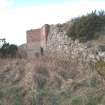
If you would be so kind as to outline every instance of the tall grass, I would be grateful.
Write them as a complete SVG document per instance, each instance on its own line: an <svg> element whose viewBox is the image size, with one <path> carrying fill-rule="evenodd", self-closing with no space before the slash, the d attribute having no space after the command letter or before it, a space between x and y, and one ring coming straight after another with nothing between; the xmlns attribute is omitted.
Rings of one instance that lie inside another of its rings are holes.
<svg viewBox="0 0 105 105"><path fill-rule="evenodd" d="M79 60L75 59L68 59L64 58L64 59L52 57L38 57L40 58L26 59L0 59L1 64L0 71L0 104L3 105L100 105L98 104L104 105L105 99L105 90L104 79L102 75L98 72L103 69L104 63L99 64L102 61L92 62L87 62L83 61L79 62Z"/></svg>

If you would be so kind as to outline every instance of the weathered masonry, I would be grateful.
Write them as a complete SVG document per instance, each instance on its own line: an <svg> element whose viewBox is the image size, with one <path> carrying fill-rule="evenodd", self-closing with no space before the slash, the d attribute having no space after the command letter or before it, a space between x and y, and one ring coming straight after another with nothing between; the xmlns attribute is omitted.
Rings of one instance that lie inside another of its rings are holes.
<svg viewBox="0 0 105 105"><path fill-rule="evenodd" d="M90 47L89 49L88 45L84 44L79 42L79 40L75 40L75 41L70 38L66 35L66 31L65 26L60 24L52 25L45 24L44 26L39 29L35 29L29 30L26 32L27 36L27 51L28 57L32 57L36 55L36 56L45 54L48 55L59 57L60 57L60 58L64 56L64 58L68 59L69 61L69 58L78 58L89 61L91 60L102 58L104 57L105 59L105 54L102 53L104 52L99 52L97 56L96 52L100 49L98 47L99 45L94 48L95 47Z"/></svg>
<svg viewBox="0 0 105 105"><path fill-rule="evenodd" d="M46 49L47 38L48 36L49 26L50 25L46 24L45 25L38 29L33 29L29 30L26 32L27 40L27 50L28 48L27 52L28 50L28 55L30 56L34 56L43 55L44 54L44 50Z"/></svg>

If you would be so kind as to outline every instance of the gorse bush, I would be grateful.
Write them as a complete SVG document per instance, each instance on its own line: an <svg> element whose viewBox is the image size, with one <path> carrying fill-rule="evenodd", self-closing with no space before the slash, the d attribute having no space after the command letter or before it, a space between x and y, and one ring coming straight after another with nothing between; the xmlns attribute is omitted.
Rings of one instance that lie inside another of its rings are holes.
<svg viewBox="0 0 105 105"><path fill-rule="evenodd" d="M11 45L8 43L7 43L3 44L3 45L0 49L0 53L1 57L5 57L3 58L8 57L16 57L17 51L18 51L18 47L16 45L12 44Z"/></svg>
<svg viewBox="0 0 105 105"><path fill-rule="evenodd" d="M73 40L78 39L82 42L86 41L91 40L98 37L100 35L96 34L100 32L104 29L105 25L105 12L103 11L101 11L97 12L95 11L91 13L84 16L79 17L74 19L70 22L72 22L72 24L69 28L67 32L67 35L73 39Z"/></svg>

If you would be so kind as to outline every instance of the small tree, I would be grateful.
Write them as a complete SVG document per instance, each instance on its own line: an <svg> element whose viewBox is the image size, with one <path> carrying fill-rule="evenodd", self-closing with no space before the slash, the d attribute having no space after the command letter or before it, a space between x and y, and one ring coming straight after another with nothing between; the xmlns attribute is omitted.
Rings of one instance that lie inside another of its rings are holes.
<svg viewBox="0 0 105 105"><path fill-rule="evenodd" d="M5 43L5 45L4 43L0 50L1 56L2 57L7 57L9 53L9 43Z"/></svg>
<svg viewBox="0 0 105 105"><path fill-rule="evenodd" d="M11 58L16 57L17 51L18 51L18 47L16 45L12 44L10 45L9 43L5 43L5 45L4 43L0 50L1 57L4 57L2 58L7 57L13 57Z"/></svg>
<svg viewBox="0 0 105 105"><path fill-rule="evenodd" d="M17 52L18 48L16 45L12 44L9 46L9 53L7 53L11 56L9 57L16 57Z"/></svg>

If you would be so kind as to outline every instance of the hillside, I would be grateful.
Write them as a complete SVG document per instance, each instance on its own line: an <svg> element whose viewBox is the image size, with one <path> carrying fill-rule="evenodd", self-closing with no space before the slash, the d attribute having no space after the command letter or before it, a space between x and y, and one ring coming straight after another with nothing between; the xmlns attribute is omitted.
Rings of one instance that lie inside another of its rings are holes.
<svg viewBox="0 0 105 105"><path fill-rule="evenodd" d="M41 57L43 58L32 59L34 60L22 59L0 59L0 105L51 105L96 105L100 105L98 104L104 105L105 101L105 85L104 74L105 72L101 70L103 74L102 75L99 68L101 64L101 63L98 62L98 68L96 68L96 63L81 61L78 62L78 59L72 59L72 58L67 61L64 57L64 59L58 59L54 57Z"/></svg>
<svg viewBox="0 0 105 105"><path fill-rule="evenodd" d="M77 57L81 59L81 57L85 59L86 60L91 60L91 58L95 58L96 59L102 57L102 59L105 58L105 20L105 12L103 11L101 11L97 12L95 11L86 15L84 15L80 17L75 18L70 21L66 22L63 24L50 25L47 41L46 43L47 43L45 51L46 52L48 53L45 55L56 55L60 57L64 56L62 55L68 56Z"/></svg>
<svg viewBox="0 0 105 105"><path fill-rule="evenodd" d="M18 53L16 52L14 57L9 56L7 51L4 46L4 48L8 56L0 57L0 105L105 105L105 28L105 24L103 20L105 16L104 12L100 12L100 15L93 11L93 13L74 19L63 24L50 25L44 56L34 56L30 58L27 57L27 50L26 43L18 47ZM88 22L90 27L92 23L93 25L90 29L87 24ZM15 50L12 49L9 53L11 55L11 52ZM91 33L86 35L86 32ZM94 22L94 17L96 19ZM97 27L95 31L96 25ZM102 24L95 24L100 23Z"/></svg>

